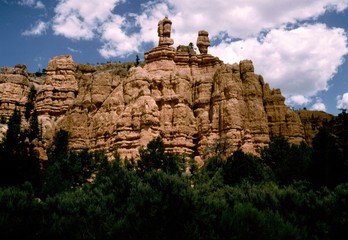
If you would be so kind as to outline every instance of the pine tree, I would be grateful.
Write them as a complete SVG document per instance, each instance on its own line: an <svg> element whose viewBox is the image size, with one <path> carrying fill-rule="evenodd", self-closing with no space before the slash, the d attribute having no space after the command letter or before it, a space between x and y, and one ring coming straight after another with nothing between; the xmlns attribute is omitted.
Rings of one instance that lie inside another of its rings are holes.
<svg viewBox="0 0 348 240"><path fill-rule="evenodd" d="M31 141L37 138L37 139L41 140L40 130L39 126L38 115L36 109L34 109L29 119L29 132L28 136L30 141Z"/></svg>
<svg viewBox="0 0 348 240"><path fill-rule="evenodd" d="M138 55L136 55L136 66L138 66L140 62L140 59Z"/></svg>
<svg viewBox="0 0 348 240"><path fill-rule="evenodd" d="M1 150L0 159L0 166L2 174L0 174L0 186L12 186L24 183L26 181L31 182L35 187L39 187L41 183L41 175L40 164L37 152L34 150L34 146L31 145L29 141L26 140L26 135L21 129L21 112L16 108L13 113L8 122L8 129L5 137L1 145L0 152Z"/></svg>
<svg viewBox="0 0 348 240"><path fill-rule="evenodd" d="M37 92L34 86L35 85L32 85L29 92L27 97L27 101L25 107L25 117L27 121L30 118L31 114L31 113L34 109L35 108L34 103L36 98L36 94Z"/></svg>

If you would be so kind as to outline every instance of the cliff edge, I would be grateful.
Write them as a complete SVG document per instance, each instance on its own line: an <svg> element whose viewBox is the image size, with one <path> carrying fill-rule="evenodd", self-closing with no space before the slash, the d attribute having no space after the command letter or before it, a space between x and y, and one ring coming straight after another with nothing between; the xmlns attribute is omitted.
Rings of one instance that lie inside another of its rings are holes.
<svg viewBox="0 0 348 240"><path fill-rule="evenodd" d="M158 23L159 45L144 54L145 61L141 66L130 63L111 63L93 66L75 63L71 56L58 56L49 61L46 75L42 77L42 81L28 75L23 64L12 68L2 68L0 74L0 116L9 117L16 105L23 111L31 84L36 86L37 92L35 103L42 131L44 146L48 144L57 130L62 129L70 132L70 148L75 149L88 148L92 150L104 149L110 154L117 150L122 157L137 157L139 147L144 146L156 136L161 136L169 152L184 154L204 159L209 151L215 147L217 142L223 141L226 147L226 154L230 154L238 149L258 155L261 148L268 145L272 137L279 135L286 137L292 143L299 143L306 139L303 125L298 114L285 105L280 89L271 89L261 75L255 74L252 60L244 60L238 63L226 64L207 52L210 45L208 32L203 30L198 32L197 40L198 54L194 49L192 43L187 46L172 47L174 40L170 38L171 21L167 17Z"/></svg>

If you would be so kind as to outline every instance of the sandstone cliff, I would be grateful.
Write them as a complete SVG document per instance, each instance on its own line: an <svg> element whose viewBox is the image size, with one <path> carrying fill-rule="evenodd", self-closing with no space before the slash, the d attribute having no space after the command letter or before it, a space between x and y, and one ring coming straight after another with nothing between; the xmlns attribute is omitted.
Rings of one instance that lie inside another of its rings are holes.
<svg viewBox="0 0 348 240"><path fill-rule="evenodd" d="M144 146L152 139L158 135L162 137L169 152L191 155L203 159L209 151L216 150L217 142L224 142L226 155L240 148L247 152L257 154L261 148L267 145L273 136L280 135L287 137L293 144L305 140L304 128L299 116L286 105L279 89L271 89L261 76L256 74L251 60L244 60L239 63L225 64L216 57L208 54L209 41L207 32L201 30L197 40L201 52L197 54L191 46L180 46L176 49L172 47L173 41L170 37L170 26L162 26L163 31L159 33L159 46L144 54L145 62L140 66L130 63L112 63L93 66L75 63L71 56L57 56L48 63L47 72L42 83L33 77L28 75L23 64L13 68L2 68L0 75L0 116L9 117L16 105L21 107L22 111L31 85L34 84L38 90L35 104L38 113L45 145L49 144L55 132L61 128L70 132L70 147L74 149L88 148L92 150L105 149L110 155L117 150L122 157L137 157L139 147ZM166 20L160 24L172 24Z"/></svg>
<svg viewBox="0 0 348 240"><path fill-rule="evenodd" d="M321 111L313 111L301 110L297 110L296 112L299 116L304 127L305 140L307 144L311 146L312 145L312 141L315 136L319 131L319 129L327 122L331 122L329 121L333 120L334 116L325 112Z"/></svg>

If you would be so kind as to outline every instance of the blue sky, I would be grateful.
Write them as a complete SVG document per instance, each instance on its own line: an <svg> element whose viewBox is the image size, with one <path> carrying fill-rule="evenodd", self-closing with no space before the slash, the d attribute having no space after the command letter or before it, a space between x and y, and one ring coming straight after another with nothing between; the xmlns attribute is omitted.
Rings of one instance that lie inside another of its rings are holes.
<svg viewBox="0 0 348 240"><path fill-rule="evenodd" d="M135 56L143 57L143 53L158 44L157 23L167 15L172 21L172 35L175 47L181 44L196 43L198 30L207 30L212 44L208 51L227 63L238 62L243 59L250 59L254 62L255 72L262 75L272 88L280 88L287 104L295 109L305 108L324 111L337 115L342 107L348 109L348 0L247 0L202 0L198 1L182 0L157 0L151 1L105 0L0 0L1 39L0 50L0 67L12 67L20 62L26 64L30 72L35 72L46 68L48 61L57 55L72 55L76 62L93 64L111 61L135 61Z"/></svg>

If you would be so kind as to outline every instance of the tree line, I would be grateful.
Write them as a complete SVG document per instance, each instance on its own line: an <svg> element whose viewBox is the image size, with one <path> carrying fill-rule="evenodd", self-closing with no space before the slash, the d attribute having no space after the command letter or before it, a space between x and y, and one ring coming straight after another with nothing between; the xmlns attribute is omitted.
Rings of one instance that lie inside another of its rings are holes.
<svg viewBox="0 0 348 240"><path fill-rule="evenodd" d="M194 160L186 156L167 154L162 138L158 137L149 142L146 147L139 149L139 160L129 159L121 159L115 151L113 162L108 160L104 151L91 152L86 149L77 152L68 148L69 133L63 130L58 131L47 151L48 155L47 166L41 166L33 142L41 137L33 103L35 96L33 91L26 106L25 117L30 124L29 130L21 130L21 112L17 109L7 121L8 129L5 137L0 145L0 165L1 169L0 190L0 238L66 238L89 239L93 238L144 239L342 239L348 226L348 121L348 116L344 111L333 120L325 124L313 140L313 148L303 143L297 145L289 144L285 138L279 137L274 138L269 145L261 151L260 157L237 151L232 155L225 157L221 154L214 154L205 161L203 167L199 168Z"/></svg>

